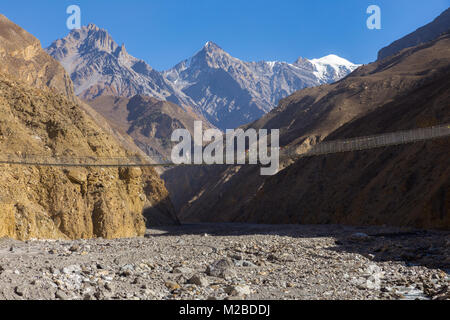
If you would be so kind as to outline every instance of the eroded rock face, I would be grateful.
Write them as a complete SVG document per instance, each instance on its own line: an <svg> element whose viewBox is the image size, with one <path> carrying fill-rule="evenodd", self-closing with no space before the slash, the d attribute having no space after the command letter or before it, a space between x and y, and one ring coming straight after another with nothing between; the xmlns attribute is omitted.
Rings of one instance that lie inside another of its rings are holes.
<svg viewBox="0 0 450 320"><path fill-rule="evenodd" d="M164 203L170 213L170 202L163 183L153 170L149 169L111 168L73 168L69 169L45 167L27 167L12 165L2 165L2 174L0 178L1 201L0 214L2 218L0 235L21 239L38 238L81 238L102 237L106 238L129 237L143 235L145 231L145 222L142 213L145 207L157 207ZM105 157L110 156L126 156L126 151L120 147L114 139L97 128L94 122L76 105L59 96L55 97L52 93L33 89L0 75L0 149L4 157L8 154L26 154Z"/></svg>
<svg viewBox="0 0 450 320"><path fill-rule="evenodd" d="M73 99L74 95L73 86L69 76L65 71L64 68L45 52L42 48L39 40L0 14L0 72L6 73L22 81L39 88L50 88L67 96L68 98Z"/></svg>

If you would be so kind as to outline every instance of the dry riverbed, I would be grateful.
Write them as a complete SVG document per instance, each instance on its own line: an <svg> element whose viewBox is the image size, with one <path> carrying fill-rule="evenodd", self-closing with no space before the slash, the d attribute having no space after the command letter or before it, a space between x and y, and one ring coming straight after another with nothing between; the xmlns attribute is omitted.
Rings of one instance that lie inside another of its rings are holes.
<svg viewBox="0 0 450 320"><path fill-rule="evenodd" d="M109 240L102 239L69 241L34 241L21 242L8 239L0 239L0 299L364 299L450 299L449 279L450 259L450 232L421 231L382 227L312 226L296 225L202 224L167 227L149 230L144 238Z"/></svg>

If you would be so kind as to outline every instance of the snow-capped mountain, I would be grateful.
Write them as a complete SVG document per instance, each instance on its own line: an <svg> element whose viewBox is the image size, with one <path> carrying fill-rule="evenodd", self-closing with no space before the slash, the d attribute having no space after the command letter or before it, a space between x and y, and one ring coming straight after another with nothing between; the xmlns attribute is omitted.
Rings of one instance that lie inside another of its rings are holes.
<svg viewBox="0 0 450 320"><path fill-rule="evenodd" d="M303 88L334 82L348 75L359 66L335 55L311 60L300 58L295 63L277 62L246 62L233 57L213 42L207 42L203 48L192 57L181 62L171 69L163 72L159 72L151 68L147 63L128 54L124 45L119 46L105 30L91 24L78 30L72 30L66 38L55 41L46 51L59 61L70 75L73 81L77 95L88 100L107 95L121 96L130 98L137 94L146 95L178 104L186 108L193 108L215 126L221 129L234 128L257 119L275 107L279 100Z"/></svg>
<svg viewBox="0 0 450 320"><path fill-rule="evenodd" d="M313 74L321 81L325 83L335 82L345 77L359 66L352 63L347 60L336 55L331 54L319 59L313 59L309 61L314 67L314 71Z"/></svg>
<svg viewBox="0 0 450 320"><path fill-rule="evenodd" d="M279 100L303 88L334 82L344 77L354 70L359 66L335 55L331 55L318 59L308 60L300 57L295 63L290 63L274 61L246 62L233 57L213 42L208 42L200 51L191 58L181 62L171 69L164 72L165 76L178 89L188 95L211 123L222 129L235 127L255 120L275 107Z"/></svg>
<svg viewBox="0 0 450 320"><path fill-rule="evenodd" d="M98 28L93 23L78 30L73 30L65 38L55 41L46 51L52 56L59 61L70 75L75 87L75 93L82 98L89 100L99 96L110 95L129 97L139 94L148 95L163 100L167 100L182 105L192 105L190 99L180 92L159 72L151 68L147 63L128 54L124 45L120 46L113 40L106 30Z"/></svg>

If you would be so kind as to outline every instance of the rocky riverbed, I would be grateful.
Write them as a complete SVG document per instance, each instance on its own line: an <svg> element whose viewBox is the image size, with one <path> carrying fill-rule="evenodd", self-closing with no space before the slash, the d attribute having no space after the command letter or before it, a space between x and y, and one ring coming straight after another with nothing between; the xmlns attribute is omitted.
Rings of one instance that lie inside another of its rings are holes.
<svg viewBox="0 0 450 320"><path fill-rule="evenodd" d="M229 299L450 299L450 233L382 227L367 227L283 225L209 224L166 227L148 230L146 236L141 238L111 240L101 239L70 241L50 241L34 240L23 242L0 238L0 299L9 299Z"/></svg>

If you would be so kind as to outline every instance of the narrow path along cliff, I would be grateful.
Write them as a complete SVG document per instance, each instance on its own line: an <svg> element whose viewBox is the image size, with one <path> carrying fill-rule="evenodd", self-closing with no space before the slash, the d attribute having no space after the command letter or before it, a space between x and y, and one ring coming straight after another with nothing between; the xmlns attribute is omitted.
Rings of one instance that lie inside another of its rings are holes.
<svg viewBox="0 0 450 320"><path fill-rule="evenodd" d="M201 224L165 227L148 230L145 237L113 240L101 239L69 241L42 241L32 240L24 242L0 238L0 299L240 299L449 299L450 233L386 227L354 227L327 225L275 225L231 224Z"/></svg>

